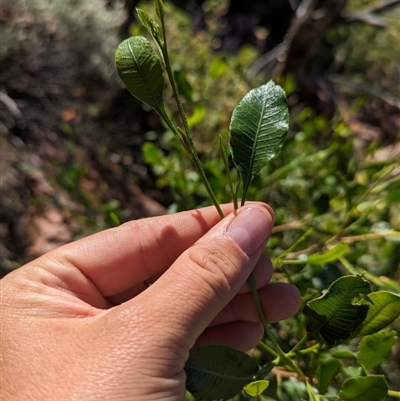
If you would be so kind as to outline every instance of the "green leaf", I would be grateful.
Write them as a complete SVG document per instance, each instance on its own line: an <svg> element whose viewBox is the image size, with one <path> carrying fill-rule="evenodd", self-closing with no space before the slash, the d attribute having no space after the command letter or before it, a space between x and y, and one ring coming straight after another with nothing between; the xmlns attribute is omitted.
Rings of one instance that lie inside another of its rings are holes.
<svg viewBox="0 0 400 401"><path fill-rule="evenodd" d="M307 263L311 264L320 265L328 263L334 261L348 252L349 247L348 244L344 243L340 243L330 249L326 252L322 254L313 254L309 256L306 260Z"/></svg>
<svg viewBox="0 0 400 401"><path fill-rule="evenodd" d="M153 143L149 142L145 142L142 147L142 151L143 157L145 162L154 166L162 166L165 164L164 159L165 161L164 156L160 149Z"/></svg>
<svg viewBox="0 0 400 401"><path fill-rule="evenodd" d="M329 385L336 375L340 372L342 368L342 364L338 359L334 358L329 358L322 361L318 366L316 372L317 384L316 386L321 395L325 393Z"/></svg>
<svg viewBox="0 0 400 401"><path fill-rule="evenodd" d="M276 85L273 81L269 81L268 83L250 91L245 96L234 110L230 124L230 142L234 162L241 174L243 181L243 193L242 204L243 204L250 184L255 174L261 170L270 159L272 159L281 148L289 127L289 115L287 106L285 93L280 86Z"/></svg>
<svg viewBox="0 0 400 401"><path fill-rule="evenodd" d="M355 276L345 276L337 279L321 297L310 301L304 306L303 313L306 318L307 330L310 337L315 337L330 346L332 346L351 337L357 328L363 321L367 315L369 306L359 303L360 299L371 292L368 281L364 280L360 274Z"/></svg>
<svg viewBox="0 0 400 401"><path fill-rule="evenodd" d="M267 380L259 380L252 382L244 386L244 390L249 396L253 397L257 397L263 393L268 387L269 385L269 381Z"/></svg>
<svg viewBox="0 0 400 401"><path fill-rule="evenodd" d="M160 61L149 42L143 37L132 37L122 42L118 47L115 56L116 66L120 77L132 95L150 106L161 115L165 114L163 99L164 80L163 69Z"/></svg>
<svg viewBox="0 0 400 401"><path fill-rule="evenodd" d="M377 333L364 337L361 341L359 345L359 351L357 355L357 362L361 365L367 370L371 369L380 364L386 360L390 354L393 346L397 343L397 339L396 332L392 331L387 332L381 332Z"/></svg>
<svg viewBox="0 0 400 401"><path fill-rule="evenodd" d="M193 112L187 119L188 124L191 129L201 122L204 118L206 114L206 109L204 105L198 105L194 107Z"/></svg>
<svg viewBox="0 0 400 401"><path fill-rule="evenodd" d="M209 69L209 73L212 78L218 78L225 74L226 71L228 67L228 65L227 61L225 57L216 57L211 63Z"/></svg>
<svg viewBox="0 0 400 401"><path fill-rule="evenodd" d="M137 13L140 20L143 25L148 31L155 40L161 42L160 31L160 27L158 23L148 14L144 11L138 8L136 8Z"/></svg>
<svg viewBox="0 0 400 401"><path fill-rule="evenodd" d="M339 345L333 350L332 355L334 358L343 359L351 359L356 358L356 354L349 349L348 345Z"/></svg>
<svg viewBox="0 0 400 401"><path fill-rule="evenodd" d="M181 70L177 70L173 72L174 76L174 80L175 79L178 90L179 93L184 96L189 103L192 103L193 99L193 95L194 91L187 79L186 76L185 72ZM196 107L200 107L204 108L204 115L205 113L205 106L201 105Z"/></svg>
<svg viewBox="0 0 400 401"><path fill-rule="evenodd" d="M160 20L162 21L164 18L165 12L164 5L162 0L155 0L155 7L156 13Z"/></svg>
<svg viewBox="0 0 400 401"><path fill-rule="evenodd" d="M400 296L387 291L378 291L370 294L368 298L371 302L367 315L365 319L355 334L355 336L362 336L372 334L377 332L388 325L397 318L400 316Z"/></svg>
<svg viewBox="0 0 400 401"><path fill-rule="evenodd" d="M186 383L186 388L196 399L207 400L226 400L233 397L240 392L243 386L251 382L258 369L257 363L250 357L246 354L224 345L208 345L199 348L196 352L191 352L188 360L185 365L185 371L187 376Z"/></svg>
<svg viewBox="0 0 400 401"><path fill-rule="evenodd" d="M387 395L388 389L387 384L383 375L373 375L365 377L358 377L349 379L344 382L342 387L339 393L339 399L345 401L381 401L385 399Z"/></svg>

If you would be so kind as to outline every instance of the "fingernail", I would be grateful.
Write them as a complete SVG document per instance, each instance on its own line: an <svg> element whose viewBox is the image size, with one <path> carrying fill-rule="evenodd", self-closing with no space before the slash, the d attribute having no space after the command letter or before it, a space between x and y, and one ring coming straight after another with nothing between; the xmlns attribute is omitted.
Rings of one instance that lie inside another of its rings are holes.
<svg viewBox="0 0 400 401"><path fill-rule="evenodd" d="M238 214L228 228L227 233L230 238L249 256L253 254L267 239L271 232L272 222L260 209L248 207L238 212Z"/></svg>

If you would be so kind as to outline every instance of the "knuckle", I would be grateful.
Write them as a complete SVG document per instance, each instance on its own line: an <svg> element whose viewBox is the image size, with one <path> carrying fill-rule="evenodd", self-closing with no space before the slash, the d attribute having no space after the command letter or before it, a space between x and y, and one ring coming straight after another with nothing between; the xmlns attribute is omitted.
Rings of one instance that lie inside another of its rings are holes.
<svg viewBox="0 0 400 401"><path fill-rule="evenodd" d="M230 258L228 253L214 247L209 247L206 249L202 246L198 245L189 249L187 255L188 257L191 274L195 274L202 278L207 285L219 298L224 299L232 293L232 274L228 274L233 271L234 261Z"/></svg>

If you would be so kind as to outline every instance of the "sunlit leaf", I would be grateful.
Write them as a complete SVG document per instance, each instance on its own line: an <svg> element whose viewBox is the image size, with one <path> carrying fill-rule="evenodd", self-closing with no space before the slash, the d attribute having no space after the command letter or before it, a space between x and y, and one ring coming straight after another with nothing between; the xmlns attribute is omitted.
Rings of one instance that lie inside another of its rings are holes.
<svg viewBox="0 0 400 401"><path fill-rule="evenodd" d="M163 20L165 14L164 5L162 0L155 0L155 8L157 16L161 19L159 20Z"/></svg>
<svg viewBox="0 0 400 401"><path fill-rule="evenodd" d="M187 119L188 124L190 128L194 127L202 121L206 115L206 109L204 105L199 105L194 107L193 112Z"/></svg>
<svg viewBox="0 0 400 401"><path fill-rule="evenodd" d="M160 61L149 42L143 37L132 37L122 42L118 47L115 55L115 59L119 76L133 96L152 107L161 115L165 114L163 99L164 80L163 69Z"/></svg>
<svg viewBox="0 0 400 401"><path fill-rule="evenodd" d="M216 78L218 78L225 74L225 73L227 69L228 65L227 61L225 57L218 57L214 58L210 65L209 69L209 73L211 77Z"/></svg>
<svg viewBox="0 0 400 401"><path fill-rule="evenodd" d="M327 251L327 252L320 254L313 254L309 256L306 260L307 263L312 264L320 265L328 263L338 259L340 257L347 253L349 248L348 244L344 243L340 243L335 246Z"/></svg>
<svg viewBox="0 0 400 401"><path fill-rule="evenodd" d="M375 333L390 324L394 320L400 316L400 296L386 291L378 291L371 293L368 297L372 303L369 303L369 309L366 317L357 331L354 335L361 336Z"/></svg>
<svg viewBox="0 0 400 401"><path fill-rule="evenodd" d="M269 381L267 380L259 380L252 382L244 386L244 390L249 396L253 397L257 397L263 393L268 387L269 385Z"/></svg>
<svg viewBox="0 0 400 401"><path fill-rule="evenodd" d="M150 142L145 142L142 147L142 151L143 157L145 162L154 166L162 166L164 163L164 157L161 151L154 143Z"/></svg>
<svg viewBox="0 0 400 401"><path fill-rule="evenodd" d="M342 368L342 364L338 359L334 358L329 358L322 361L318 366L316 372L317 384L316 386L321 394L325 393L329 385L336 375L340 372Z"/></svg>
<svg viewBox="0 0 400 401"><path fill-rule="evenodd" d="M364 337L361 341L359 345L359 351L357 355L357 359L358 363L368 370L373 368L379 365L387 359L391 352L393 346L397 343L397 339L396 332L391 331L389 332L381 332L377 333Z"/></svg>
<svg viewBox="0 0 400 401"><path fill-rule="evenodd" d="M144 11L138 8L136 10L139 18L144 27L145 27L154 39L161 40L160 33L160 27L158 23L148 14Z"/></svg>
<svg viewBox="0 0 400 401"><path fill-rule="evenodd" d="M193 95L194 91L187 79L185 72L181 70L177 70L172 74L174 74L174 78L176 82L179 93L184 96L189 103L191 103L193 99ZM202 105L197 107L203 107L205 111L205 106Z"/></svg>
<svg viewBox="0 0 400 401"><path fill-rule="evenodd" d="M257 363L250 357L246 354L224 345L208 345L199 348L196 352L191 352L188 360L185 365L185 371L187 376L186 387L189 392L197 399L206 400L226 400L238 394L245 385L251 382L258 369Z"/></svg>
<svg viewBox="0 0 400 401"><path fill-rule="evenodd" d="M384 377L385 376L375 375L364 377L358 377L349 379L344 382L339 394L339 399L345 401L381 401L385 399L388 391L388 387Z"/></svg>
<svg viewBox="0 0 400 401"><path fill-rule="evenodd" d="M234 110L230 124L230 132L231 136L230 141L232 152L234 162L241 174L243 181L243 195L242 204L244 201L250 184L253 178L254 174L260 171L270 159L272 159L281 148L289 127L289 116L285 93L281 87L277 85L271 80L268 83L250 91L245 96Z"/></svg>
<svg viewBox="0 0 400 401"><path fill-rule="evenodd" d="M355 276L344 276L335 281L321 297L312 300L307 303L303 310L307 323L307 330L310 337L314 337L332 346L350 337L367 316L369 306L358 302L371 292L368 281L364 280L360 274Z"/></svg>

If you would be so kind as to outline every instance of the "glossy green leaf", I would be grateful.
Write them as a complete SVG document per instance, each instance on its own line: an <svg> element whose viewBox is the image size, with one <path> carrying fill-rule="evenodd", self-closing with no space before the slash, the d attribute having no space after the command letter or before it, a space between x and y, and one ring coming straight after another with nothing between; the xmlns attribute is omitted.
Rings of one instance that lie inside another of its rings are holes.
<svg viewBox="0 0 400 401"><path fill-rule="evenodd" d="M369 309L366 317L357 331L354 335L361 336L372 334L377 332L388 325L393 321L400 316L400 296L387 291L378 291L370 294L368 298L370 299Z"/></svg>
<svg viewBox="0 0 400 401"><path fill-rule="evenodd" d="M357 328L367 316L369 305L360 304L360 300L364 298L371 291L368 281L364 280L360 274L355 276L345 276L337 279L321 297L309 301L304 307L303 312L306 318L307 330L310 337L314 337L330 346L332 346L346 339L350 338Z"/></svg>
<svg viewBox="0 0 400 401"><path fill-rule="evenodd" d="M344 382L342 387L339 393L339 399L345 401L381 401L385 399L388 391L388 387L384 377L385 376L375 375L364 377L358 377L349 379Z"/></svg>
<svg viewBox="0 0 400 401"><path fill-rule="evenodd" d="M207 345L200 348L194 352L191 352L188 360L185 365L185 371L187 376L186 385L187 390L197 399L206 400L226 400L238 394L245 385L251 382L258 369L257 363L250 357L246 354L224 345Z"/></svg>
<svg viewBox="0 0 400 401"><path fill-rule="evenodd" d="M357 362L361 365L367 370L371 369L379 365L386 360L389 356L391 352L393 346L397 343L397 339L396 332L392 331L387 332L381 332L377 333L364 337L361 341L359 345L359 351L357 355Z"/></svg>
<svg viewBox="0 0 400 401"><path fill-rule="evenodd" d="M165 114L163 99L164 81L163 69L160 61L149 42L143 37L132 37L122 42L118 47L115 55L115 59L119 76L133 96L150 106L161 115Z"/></svg>
<svg viewBox="0 0 400 401"><path fill-rule="evenodd" d="M328 263L336 260L340 257L347 253L349 248L348 244L344 243L340 243L330 249L326 252L322 254L313 254L309 256L306 260L307 263L311 264L320 265Z"/></svg>
<svg viewBox="0 0 400 401"><path fill-rule="evenodd" d="M160 27L158 23L148 14L144 11L138 8L136 10L139 18L144 27L145 27L154 39L161 40L160 35Z"/></svg>
<svg viewBox="0 0 400 401"><path fill-rule="evenodd" d="M329 358L322 361L318 366L316 372L317 384L316 386L320 394L324 394L326 391L329 385L336 375L340 372L342 368L342 364L338 359L334 358Z"/></svg>
<svg viewBox="0 0 400 401"><path fill-rule="evenodd" d="M232 116L230 124L230 143L234 162L240 172L243 182L243 195L242 204L244 201L250 184L255 174L261 170L270 159L272 159L281 148L289 127L289 116L285 93L281 87L277 85L271 80L268 83L248 92L235 109Z"/></svg>
<svg viewBox="0 0 400 401"><path fill-rule="evenodd" d="M245 393L252 397L257 397L263 393L268 387L269 385L269 381L267 380L257 380L246 385L244 388Z"/></svg>

